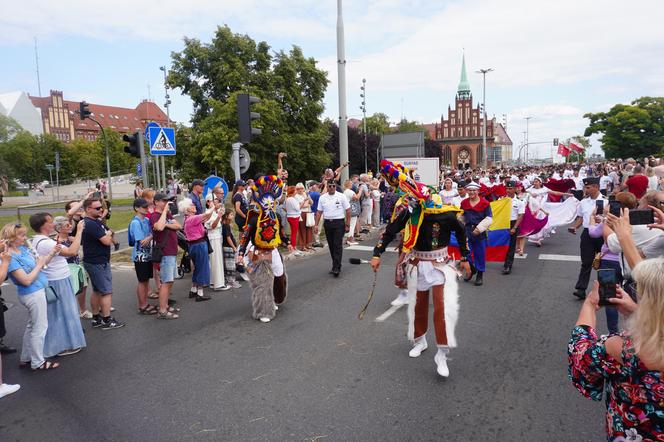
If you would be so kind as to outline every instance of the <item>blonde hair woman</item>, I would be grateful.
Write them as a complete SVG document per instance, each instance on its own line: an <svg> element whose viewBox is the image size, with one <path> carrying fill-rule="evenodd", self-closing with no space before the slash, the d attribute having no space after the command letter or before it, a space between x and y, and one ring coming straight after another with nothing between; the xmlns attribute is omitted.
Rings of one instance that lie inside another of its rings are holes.
<svg viewBox="0 0 664 442"><path fill-rule="evenodd" d="M664 258L660 257L642 261L633 268L632 276L636 283L638 305L621 289L617 287L617 297L609 299L624 314L630 315L625 334L598 338L595 328L596 312L599 308L598 282L584 302L568 348L569 364L569 376L576 388L586 397L600 401L605 390L607 411L606 428L609 441L624 438L628 440L661 440L664 435L664 422L659 414L664 407L664 331Z"/></svg>
<svg viewBox="0 0 664 442"><path fill-rule="evenodd" d="M27 228L20 224L11 223L4 226L0 232L0 239L5 240L5 246L10 254L10 262L7 272L11 280L17 288L19 302L28 310L28 321L23 338L20 365L23 369L29 366L34 370L46 370L58 368L60 363L53 363L44 359L44 342L48 326L46 294L45 290L48 285L48 281L42 270L59 250L58 245L46 256L36 257L27 240Z"/></svg>

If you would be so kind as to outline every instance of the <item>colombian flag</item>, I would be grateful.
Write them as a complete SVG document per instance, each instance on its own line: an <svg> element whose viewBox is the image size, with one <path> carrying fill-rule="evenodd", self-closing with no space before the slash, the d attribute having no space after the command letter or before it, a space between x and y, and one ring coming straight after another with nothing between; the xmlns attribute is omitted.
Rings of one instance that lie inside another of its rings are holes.
<svg viewBox="0 0 664 442"><path fill-rule="evenodd" d="M510 225L511 198L503 198L489 203L492 211L492 223L489 228L488 235L488 242L486 252L486 260L493 262L504 262L509 247L510 237L509 233ZM453 232L448 250L448 254L455 259L460 259L460 254L457 240Z"/></svg>

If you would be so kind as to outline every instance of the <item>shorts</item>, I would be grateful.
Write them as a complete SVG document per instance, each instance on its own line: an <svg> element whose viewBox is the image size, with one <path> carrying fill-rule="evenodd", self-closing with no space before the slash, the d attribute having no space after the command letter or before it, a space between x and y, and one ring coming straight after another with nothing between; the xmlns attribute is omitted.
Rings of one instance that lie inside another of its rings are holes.
<svg viewBox="0 0 664 442"><path fill-rule="evenodd" d="M113 291L112 286L112 276L110 263L99 264L85 263L84 261L83 265L89 277L94 292L102 296L112 294Z"/></svg>
<svg viewBox="0 0 664 442"><path fill-rule="evenodd" d="M160 269L159 273L160 277L162 283L173 283L177 275L177 256L163 256L160 262Z"/></svg>
<svg viewBox="0 0 664 442"><path fill-rule="evenodd" d="M137 279L140 283L148 282L153 276L153 262L134 262L134 266Z"/></svg>

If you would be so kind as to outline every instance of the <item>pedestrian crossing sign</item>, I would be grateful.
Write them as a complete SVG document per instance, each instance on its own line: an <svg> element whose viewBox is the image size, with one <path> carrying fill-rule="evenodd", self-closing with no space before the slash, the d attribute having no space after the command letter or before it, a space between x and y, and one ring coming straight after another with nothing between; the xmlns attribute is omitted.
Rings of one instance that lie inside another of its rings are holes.
<svg viewBox="0 0 664 442"><path fill-rule="evenodd" d="M176 148L175 137L173 128L157 127L152 126L147 129L149 129L150 151L151 155L176 155Z"/></svg>

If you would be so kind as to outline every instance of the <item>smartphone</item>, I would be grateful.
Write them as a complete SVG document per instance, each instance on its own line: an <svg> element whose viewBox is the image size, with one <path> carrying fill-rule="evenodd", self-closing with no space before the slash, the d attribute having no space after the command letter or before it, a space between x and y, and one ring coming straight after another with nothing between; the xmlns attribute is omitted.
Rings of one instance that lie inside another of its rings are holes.
<svg viewBox="0 0 664 442"><path fill-rule="evenodd" d="M654 213L653 209L649 208L643 209L635 209L629 211L629 219L631 225L645 225L654 223Z"/></svg>
<svg viewBox="0 0 664 442"><path fill-rule="evenodd" d="M168 205L171 215L174 216L178 214L178 207L175 201L170 201L172 202Z"/></svg>
<svg viewBox="0 0 664 442"><path fill-rule="evenodd" d="M604 205L605 201L603 200L596 200L596 214L599 215L603 215L604 209Z"/></svg>
<svg viewBox="0 0 664 442"><path fill-rule="evenodd" d="M615 216L620 217L621 215L621 203L618 201L614 200L610 200L609 203L609 213Z"/></svg>
<svg viewBox="0 0 664 442"><path fill-rule="evenodd" d="M608 299L617 297L616 296L617 273L615 269L598 269L599 294L600 298L599 305L602 306L611 305Z"/></svg>

